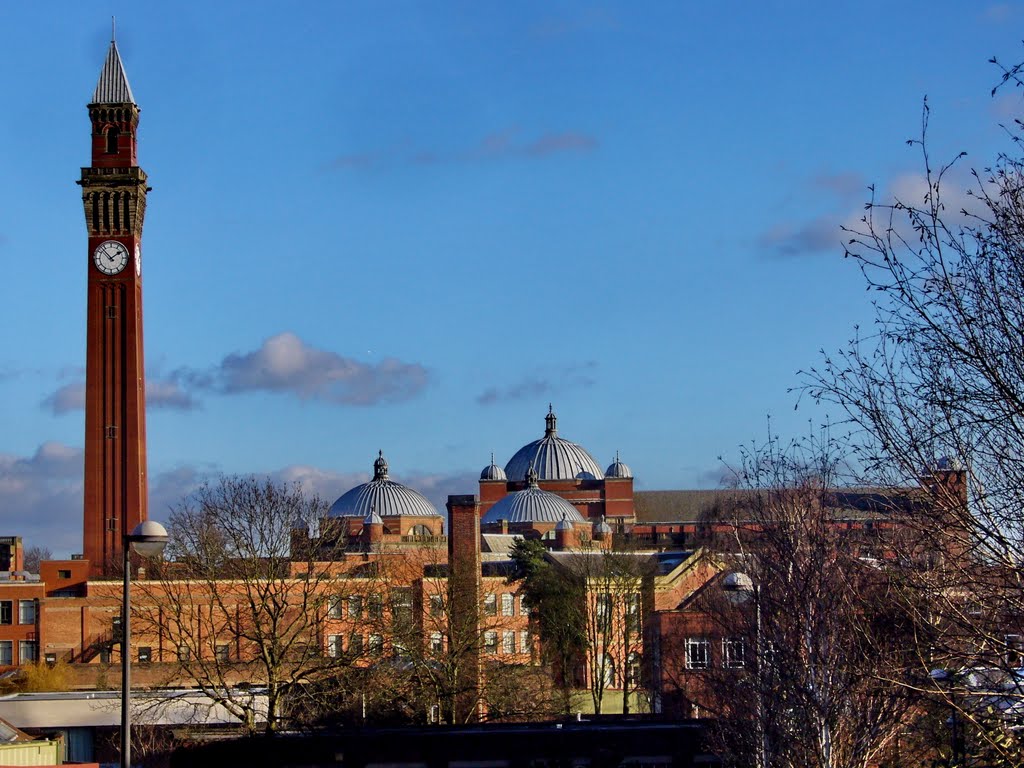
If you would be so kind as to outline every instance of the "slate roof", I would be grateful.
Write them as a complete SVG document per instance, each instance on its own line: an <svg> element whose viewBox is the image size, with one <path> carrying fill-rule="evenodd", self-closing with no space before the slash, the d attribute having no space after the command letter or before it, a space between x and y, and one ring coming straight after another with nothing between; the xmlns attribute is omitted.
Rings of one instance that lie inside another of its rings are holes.
<svg viewBox="0 0 1024 768"><path fill-rule="evenodd" d="M136 103L133 95L115 42L111 41L107 56L91 101L95 104L105 104Z"/></svg>
<svg viewBox="0 0 1024 768"><path fill-rule="evenodd" d="M637 491L634 496L635 517L638 523L695 522L718 513L724 513L734 506L741 506L755 495L755 491L744 489L718 489L714 490L681 490ZM878 488L850 488L830 491L828 500L836 519L868 519L891 516L895 513L912 511L923 499L922 489L912 488L882 489Z"/></svg>

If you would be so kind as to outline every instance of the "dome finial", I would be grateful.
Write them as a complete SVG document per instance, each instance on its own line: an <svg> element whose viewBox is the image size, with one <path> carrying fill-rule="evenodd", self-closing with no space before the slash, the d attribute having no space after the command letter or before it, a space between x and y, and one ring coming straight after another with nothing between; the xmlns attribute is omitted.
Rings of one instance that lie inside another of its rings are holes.
<svg viewBox="0 0 1024 768"><path fill-rule="evenodd" d="M549 403L549 411L545 418L546 426L545 433L545 437L549 437L555 435L557 431L556 426L557 418L553 411L553 407L551 403Z"/></svg>
<svg viewBox="0 0 1024 768"><path fill-rule="evenodd" d="M526 479L528 487L538 487L538 475L531 462L526 474Z"/></svg>
<svg viewBox="0 0 1024 768"><path fill-rule="evenodd" d="M386 460L383 456L382 450L379 450L378 457L374 463L374 480L386 480L388 477L388 465Z"/></svg>

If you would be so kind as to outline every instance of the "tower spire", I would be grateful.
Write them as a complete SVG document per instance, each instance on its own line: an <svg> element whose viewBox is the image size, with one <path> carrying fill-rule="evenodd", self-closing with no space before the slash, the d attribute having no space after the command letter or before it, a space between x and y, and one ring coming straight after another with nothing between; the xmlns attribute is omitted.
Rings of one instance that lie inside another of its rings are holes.
<svg viewBox="0 0 1024 768"><path fill-rule="evenodd" d="M113 38L114 29L112 19L112 40L91 101L94 104L136 104L135 100L124 69L115 40Z"/></svg>

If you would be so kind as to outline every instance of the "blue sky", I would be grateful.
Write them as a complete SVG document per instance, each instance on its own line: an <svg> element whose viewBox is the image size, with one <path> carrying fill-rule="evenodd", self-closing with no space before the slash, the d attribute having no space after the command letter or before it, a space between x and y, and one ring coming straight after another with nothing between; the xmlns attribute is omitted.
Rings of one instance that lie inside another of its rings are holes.
<svg viewBox="0 0 1024 768"><path fill-rule="evenodd" d="M0 305L0 530L65 554L80 549L86 237L76 177L89 158L88 103L117 17L119 48L142 115L139 158L152 183L144 237L145 340L149 387L150 516L157 519L200 478L219 472L257 472L294 480L330 499L367 477L378 448L386 452L393 474L440 503L447 493L469 493L493 450L500 464L541 432L548 402L554 403L562 435L582 444L604 465L619 451L645 489L713 486L740 444L764 436L769 413L779 435L800 434L829 415L791 393L799 374L870 319L869 298L853 265L842 259L840 223L856 221L871 183L884 195L918 190L919 155L904 142L919 133L922 98L930 99L932 154L940 160L968 150L967 165L985 166L1009 144L999 124L1019 114L1019 92L988 93L1000 75L987 58L1020 59L1024 5L936 2L582 3L571 2L93 3L0 4L0 53L7 104L0 122L0 257L5 269Z"/></svg>

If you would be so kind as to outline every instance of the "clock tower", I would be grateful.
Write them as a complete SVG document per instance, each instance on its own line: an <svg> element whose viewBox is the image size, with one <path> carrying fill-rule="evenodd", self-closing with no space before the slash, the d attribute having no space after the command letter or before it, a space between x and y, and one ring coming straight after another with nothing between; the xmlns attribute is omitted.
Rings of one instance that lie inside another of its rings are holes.
<svg viewBox="0 0 1024 768"><path fill-rule="evenodd" d="M91 578L116 575L121 567L123 536L147 517L147 484L142 304L141 245L148 179L137 163L137 132L140 109L135 102L116 44L112 41L88 110L91 123L91 166L82 168L80 181L88 237L87 334L85 413L84 556L89 561Z"/></svg>

